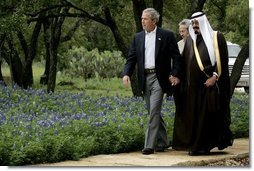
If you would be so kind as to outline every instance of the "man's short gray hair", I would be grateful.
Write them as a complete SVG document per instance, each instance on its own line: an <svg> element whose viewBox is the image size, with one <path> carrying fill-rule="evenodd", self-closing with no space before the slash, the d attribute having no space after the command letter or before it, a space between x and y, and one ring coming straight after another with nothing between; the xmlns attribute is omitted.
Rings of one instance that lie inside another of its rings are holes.
<svg viewBox="0 0 254 171"><path fill-rule="evenodd" d="M151 15L151 19L155 19L157 24L159 21L160 14L153 8L145 8L147 9L143 10L143 14L145 11L145 13L149 13Z"/></svg>
<svg viewBox="0 0 254 171"><path fill-rule="evenodd" d="M184 25L187 29L189 27L190 23L191 23L189 19L184 19L179 23L179 27L180 25Z"/></svg>

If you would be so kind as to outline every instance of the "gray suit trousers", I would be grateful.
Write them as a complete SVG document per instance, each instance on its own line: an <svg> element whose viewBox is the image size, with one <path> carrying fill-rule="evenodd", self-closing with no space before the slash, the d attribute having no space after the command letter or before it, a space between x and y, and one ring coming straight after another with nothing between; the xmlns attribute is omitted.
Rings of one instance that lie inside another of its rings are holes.
<svg viewBox="0 0 254 171"><path fill-rule="evenodd" d="M144 148L149 148L154 149L158 146L162 146L165 147L169 145L169 143L167 135L167 131L165 123L162 117L161 116L161 110L163 99L163 97L164 93L163 93L158 81L155 73L152 74L147 74L146 79L146 80L145 101L147 106L148 113L150 117L147 127L146 133L145 136L145 143Z"/></svg>

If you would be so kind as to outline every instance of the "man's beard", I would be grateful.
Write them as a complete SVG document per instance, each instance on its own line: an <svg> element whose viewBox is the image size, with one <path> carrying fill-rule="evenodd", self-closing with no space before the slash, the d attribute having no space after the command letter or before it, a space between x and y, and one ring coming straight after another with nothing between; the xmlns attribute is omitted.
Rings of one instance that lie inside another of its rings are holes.
<svg viewBox="0 0 254 171"><path fill-rule="evenodd" d="M197 30L194 30L195 35L196 34L199 34L198 29L199 31L199 27L196 27L192 28Z"/></svg>

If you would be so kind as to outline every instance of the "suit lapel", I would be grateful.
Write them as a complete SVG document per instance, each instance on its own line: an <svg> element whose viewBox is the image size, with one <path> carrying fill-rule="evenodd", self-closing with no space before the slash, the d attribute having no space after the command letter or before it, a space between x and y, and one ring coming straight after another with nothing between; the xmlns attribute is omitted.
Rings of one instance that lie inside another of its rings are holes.
<svg viewBox="0 0 254 171"><path fill-rule="evenodd" d="M144 63L145 55L145 31L143 31L141 36L140 43L140 49L142 60L143 64Z"/></svg>
<svg viewBox="0 0 254 171"><path fill-rule="evenodd" d="M161 31L159 27L157 27L156 35L155 42L155 60L158 56L158 54L160 47L162 39L162 35Z"/></svg>

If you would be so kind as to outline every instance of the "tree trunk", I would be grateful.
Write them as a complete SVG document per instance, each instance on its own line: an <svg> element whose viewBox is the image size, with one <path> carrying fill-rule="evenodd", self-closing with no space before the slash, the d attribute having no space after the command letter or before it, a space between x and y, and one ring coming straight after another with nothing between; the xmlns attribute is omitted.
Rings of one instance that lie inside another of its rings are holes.
<svg viewBox="0 0 254 171"><path fill-rule="evenodd" d="M50 62L49 75L48 79L47 92L54 92L56 81L57 64L57 50L53 49L56 47L54 45L53 47L51 43L50 50Z"/></svg>
<svg viewBox="0 0 254 171"><path fill-rule="evenodd" d="M12 41L11 35L7 36L7 42L10 50L9 57L8 59L10 68L11 78L12 85L16 84L21 87L23 88L22 79L23 81L23 66L18 54L18 53L15 48Z"/></svg>
<svg viewBox="0 0 254 171"><path fill-rule="evenodd" d="M231 87L230 92L231 98L234 92L235 86L236 88L237 83L239 80L240 79L244 64L246 60L249 56L249 39L248 39L242 48L236 59L231 73L230 80Z"/></svg>
<svg viewBox="0 0 254 171"><path fill-rule="evenodd" d="M55 37L57 36L56 33L56 26L55 26L58 19L59 18L53 18L52 20L51 18L50 33L50 42L49 53L50 57L49 64L49 73L48 78L47 91L50 92L54 92L56 81L56 77L57 59L57 47L58 49L57 43ZM58 42L60 40L59 38Z"/></svg>
<svg viewBox="0 0 254 171"><path fill-rule="evenodd" d="M45 68L44 73L41 77L40 80L40 84L47 85L48 83L48 79L50 67L50 39L49 41L50 37L50 23L49 19L45 19L43 23L44 33L43 38L44 36L45 51L46 49L45 56L46 54L45 61Z"/></svg>
<svg viewBox="0 0 254 171"><path fill-rule="evenodd" d="M57 64L57 57L58 47L60 42L61 32L62 25L65 19L65 17L56 17L51 19L50 30L50 35L51 33L50 40L50 61L49 76L47 90L49 92L54 92L56 82ZM57 12L61 13L65 13L70 9L68 8L62 8Z"/></svg>
<svg viewBox="0 0 254 171"><path fill-rule="evenodd" d="M162 26L162 22L163 10L163 0L153 0L153 5L154 9L158 11L160 15L159 21L157 25L160 27Z"/></svg>
<svg viewBox="0 0 254 171"><path fill-rule="evenodd" d="M134 17L136 25L136 31L139 32L143 30L142 24L141 22L141 18L143 10L146 8L146 4L144 0L132 0L133 8Z"/></svg>
<svg viewBox="0 0 254 171"><path fill-rule="evenodd" d="M32 67L33 61L36 55L37 51L37 47L38 39L41 28L41 22L39 21L37 21L31 37L30 44L28 47L28 54L26 58L25 59L24 65L23 82L23 87L26 88L31 87L33 84L33 72Z"/></svg>
<svg viewBox="0 0 254 171"><path fill-rule="evenodd" d="M125 57L127 56L128 52L128 48L116 24L114 19L112 18L109 8L106 6L105 5L103 9L105 17L109 27L110 27L111 30L118 46L118 47L122 52Z"/></svg>

